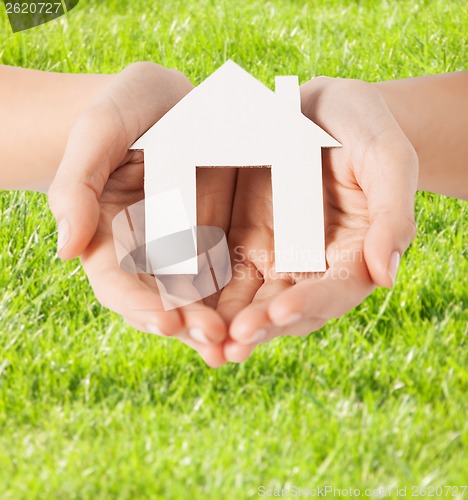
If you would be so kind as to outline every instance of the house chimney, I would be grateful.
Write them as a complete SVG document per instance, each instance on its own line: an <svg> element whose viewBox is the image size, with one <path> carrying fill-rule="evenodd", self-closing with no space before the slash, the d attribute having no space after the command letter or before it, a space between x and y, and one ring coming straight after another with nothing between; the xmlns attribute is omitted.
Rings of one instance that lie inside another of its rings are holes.
<svg viewBox="0 0 468 500"><path fill-rule="evenodd" d="M300 93L298 80L298 76L277 76L275 79L275 93L279 100L284 103L284 107L290 110L291 113L301 113Z"/></svg>

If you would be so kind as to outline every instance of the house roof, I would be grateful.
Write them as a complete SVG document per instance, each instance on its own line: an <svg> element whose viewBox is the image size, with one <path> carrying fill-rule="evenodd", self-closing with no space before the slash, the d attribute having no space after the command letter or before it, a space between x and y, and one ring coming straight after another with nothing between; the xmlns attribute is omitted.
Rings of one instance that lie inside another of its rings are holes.
<svg viewBox="0 0 468 500"><path fill-rule="evenodd" d="M278 99L278 95L233 61L228 60L202 83L193 89L132 145L130 149L143 149L151 145L161 129L172 124L183 122L191 111L192 105L209 102L214 102L219 109L223 102L249 102L262 103L266 106L272 107L276 106L283 112L290 116L291 114L305 126L309 127L315 138L323 147L341 146L341 144L301 113L299 109L286 109L284 99Z"/></svg>

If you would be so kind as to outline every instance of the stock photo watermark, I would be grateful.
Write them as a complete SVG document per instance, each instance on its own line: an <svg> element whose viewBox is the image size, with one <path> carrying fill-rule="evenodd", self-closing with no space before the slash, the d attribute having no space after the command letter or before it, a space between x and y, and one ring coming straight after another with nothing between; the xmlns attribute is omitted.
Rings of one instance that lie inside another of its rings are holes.
<svg viewBox="0 0 468 500"><path fill-rule="evenodd" d="M325 253L329 266L325 272L277 272L274 267L278 259L291 262L301 262L313 268L320 255L311 251L302 250L292 246L281 254L272 249L259 249L238 245L230 249L224 231L220 228L212 226L194 226L147 242L145 236L145 200L141 200L121 211L113 220L112 228L117 259L122 270L137 275L144 275L147 283L151 282L159 296L160 301L154 310L170 310L199 302L220 292L233 281L245 281L254 280L260 283L273 280L284 280L292 285L305 280L346 280L350 278L352 266L364 261L363 250L351 250L334 247ZM181 264L183 269L196 270L188 272L179 273Z"/></svg>
<svg viewBox="0 0 468 500"><path fill-rule="evenodd" d="M259 485L256 491L257 496L269 498L270 497L299 497L303 498L322 497L344 498L353 497L367 498L424 497L441 497L464 498L468 488L468 486L447 485L435 486L437 485L420 486L415 485L396 487L386 487L364 488L345 487L341 488L332 485L328 485L308 487L293 485L283 488L275 488Z"/></svg>
<svg viewBox="0 0 468 500"><path fill-rule="evenodd" d="M3 0L11 28L14 33L30 29L61 17L79 4L79 0L53 0L49 1L27 0Z"/></svg>
<svg viewBox="0 0 468 500"><path fill-rule="evenodd" d="M327 252L327 261L335 264L329 267L326 272L316 273L295 272L283 273L276 272L274 266L276 252L272 249L268 250L262 249L249 249L242 245L238 245L233 248L232 255L232 262L233 274L235 279L259 279L263 280L284 279L293 283L298 283L306 279L320 279L345 280L350 277L349 263L364 262L364 255L362 250L333 250ZM298 258L305 262L314 262L317 257L313 252L300 251L292 248L285 257L289 258L293 257Z"/></svg>

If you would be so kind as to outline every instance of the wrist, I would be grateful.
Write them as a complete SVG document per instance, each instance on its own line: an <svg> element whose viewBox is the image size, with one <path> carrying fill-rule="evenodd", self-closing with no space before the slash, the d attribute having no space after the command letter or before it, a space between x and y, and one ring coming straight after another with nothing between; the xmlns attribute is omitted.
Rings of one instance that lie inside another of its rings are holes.
<svg viewBox="0 0 468 500"><path fill-rule="evenodd" d="M55 175L64 153L70 132L78 118L83 114L88 107L115 79L115 75L107 75L87 74L73 75L67 74L61 83L57 79L57 85L60 85L61 92L58 100L48 116L48 121L50 128L55 133L48 133L44 140L48 146L49 152L44 162L42 190L47 190Z"/></svg>
<svg viewBox="0 0 468 500"><path fill-rule="evenodd" d="M418 190L424 189L425 179L426 172L421 168L420 145L420 132L421 128L418 126L417 119L412 112L408 102L399 95L398 90L395 86L396 81L386 81L382 82L375 82L370 84L375 88L382 98L390 112L412 146L417 156L419 165L418 174Z"/></svg>
<svg viewBox="0 0 468 500"><path fill-rule="evenodd" d="M8 127L3 127L0 137L0 146L4 160L0 172L0 188L6 189L32 190L45 192L54 177L64 151L69 132L77 118L96 95L104 89L114 77L110 75L87 75L54 73L10 67L1 67L2 78L0 89L1 111L7 119L3 120L4 124L8 123Z"/></svg>

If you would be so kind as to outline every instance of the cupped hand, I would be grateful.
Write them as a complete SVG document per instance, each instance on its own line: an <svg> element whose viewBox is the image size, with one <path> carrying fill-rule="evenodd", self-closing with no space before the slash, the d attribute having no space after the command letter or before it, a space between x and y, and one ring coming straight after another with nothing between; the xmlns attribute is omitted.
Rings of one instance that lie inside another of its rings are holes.
<svg viewBox="0 0 468 500"><path fill-rule="evenodd" d="M78 120L70 135L65 154L49 193L50 205L59 225L59 255L66 260L79 255L97 297L103 305L121 314L134 328L151 333L174 336L196 349L210 366L220 366L228 360L239 361L246 359L257 344L281 335L304 335L321 327L329 318L340 316L359 303L378 285L392 286L399 260L414 235L413 208L417 177L416 154L374 87L362 82L321 78L312 80L302 87L303 112L342 143L344 147L323 152L327 271L319 275L276 274L274 269L271 184L268 170L199 172L197 188L198 224L219 226L227 233L233 261L233 279L219 296L206 301L215 310L200 302L171 311L164 311L154 281L149 276L128 274L120 269L116 258L111 227L116 214L143 198L143 160L141 151L128 151L129 146L191 89L190 82L179 73L148 63L138 63L123 71Z"/></svg>
<svg viewBox="0 0 468 500"><path fill-rule="evenodd" d="M319 77L310 81L301 87L302 112L343 144L343 148L323 149L323 180L327 271L319 274L277 274L274 269L273 232L270 173L265 168L252 172L239 171L228 243L232 250L234 277L219 297L218 310L229 325L229 339L224 342L224 354L227 360L240 362L246 359L257 345L281 335L306 335L322 327L329 319L339 317L356 306L378 286L389 287L393 286L401 257L415 235L414 204L418 173L418 162L416 152L402 131L376 88L371 84L353 80L344 80Z"/></svg>
<svg viewBox="0 0 468 500"><path fill-rule="evenodd" d="M48 193L50 206L59 226L58 253L63 260L79 256L97 298L106 307L122 315L129 324L142 331L167 336L174 336L196 349L210 366L218 366L225 363L222 342L227 334L226 325L217 312L200 302L170 311L164 311L154 280L148 275L130 274L120 269L115 252L112 231L112 220L122 210L143 199L143 157L141 151L128 151L129 146L192 89L192 85L181 73L150 63L135 63L118 75L79 118L71 131L62 161ZM203 199L203 208L200 212L199 224L218 226L228 230L235 179L235 173L220 172L210 178L210 184L199 179L198 196Z"/></svg>

